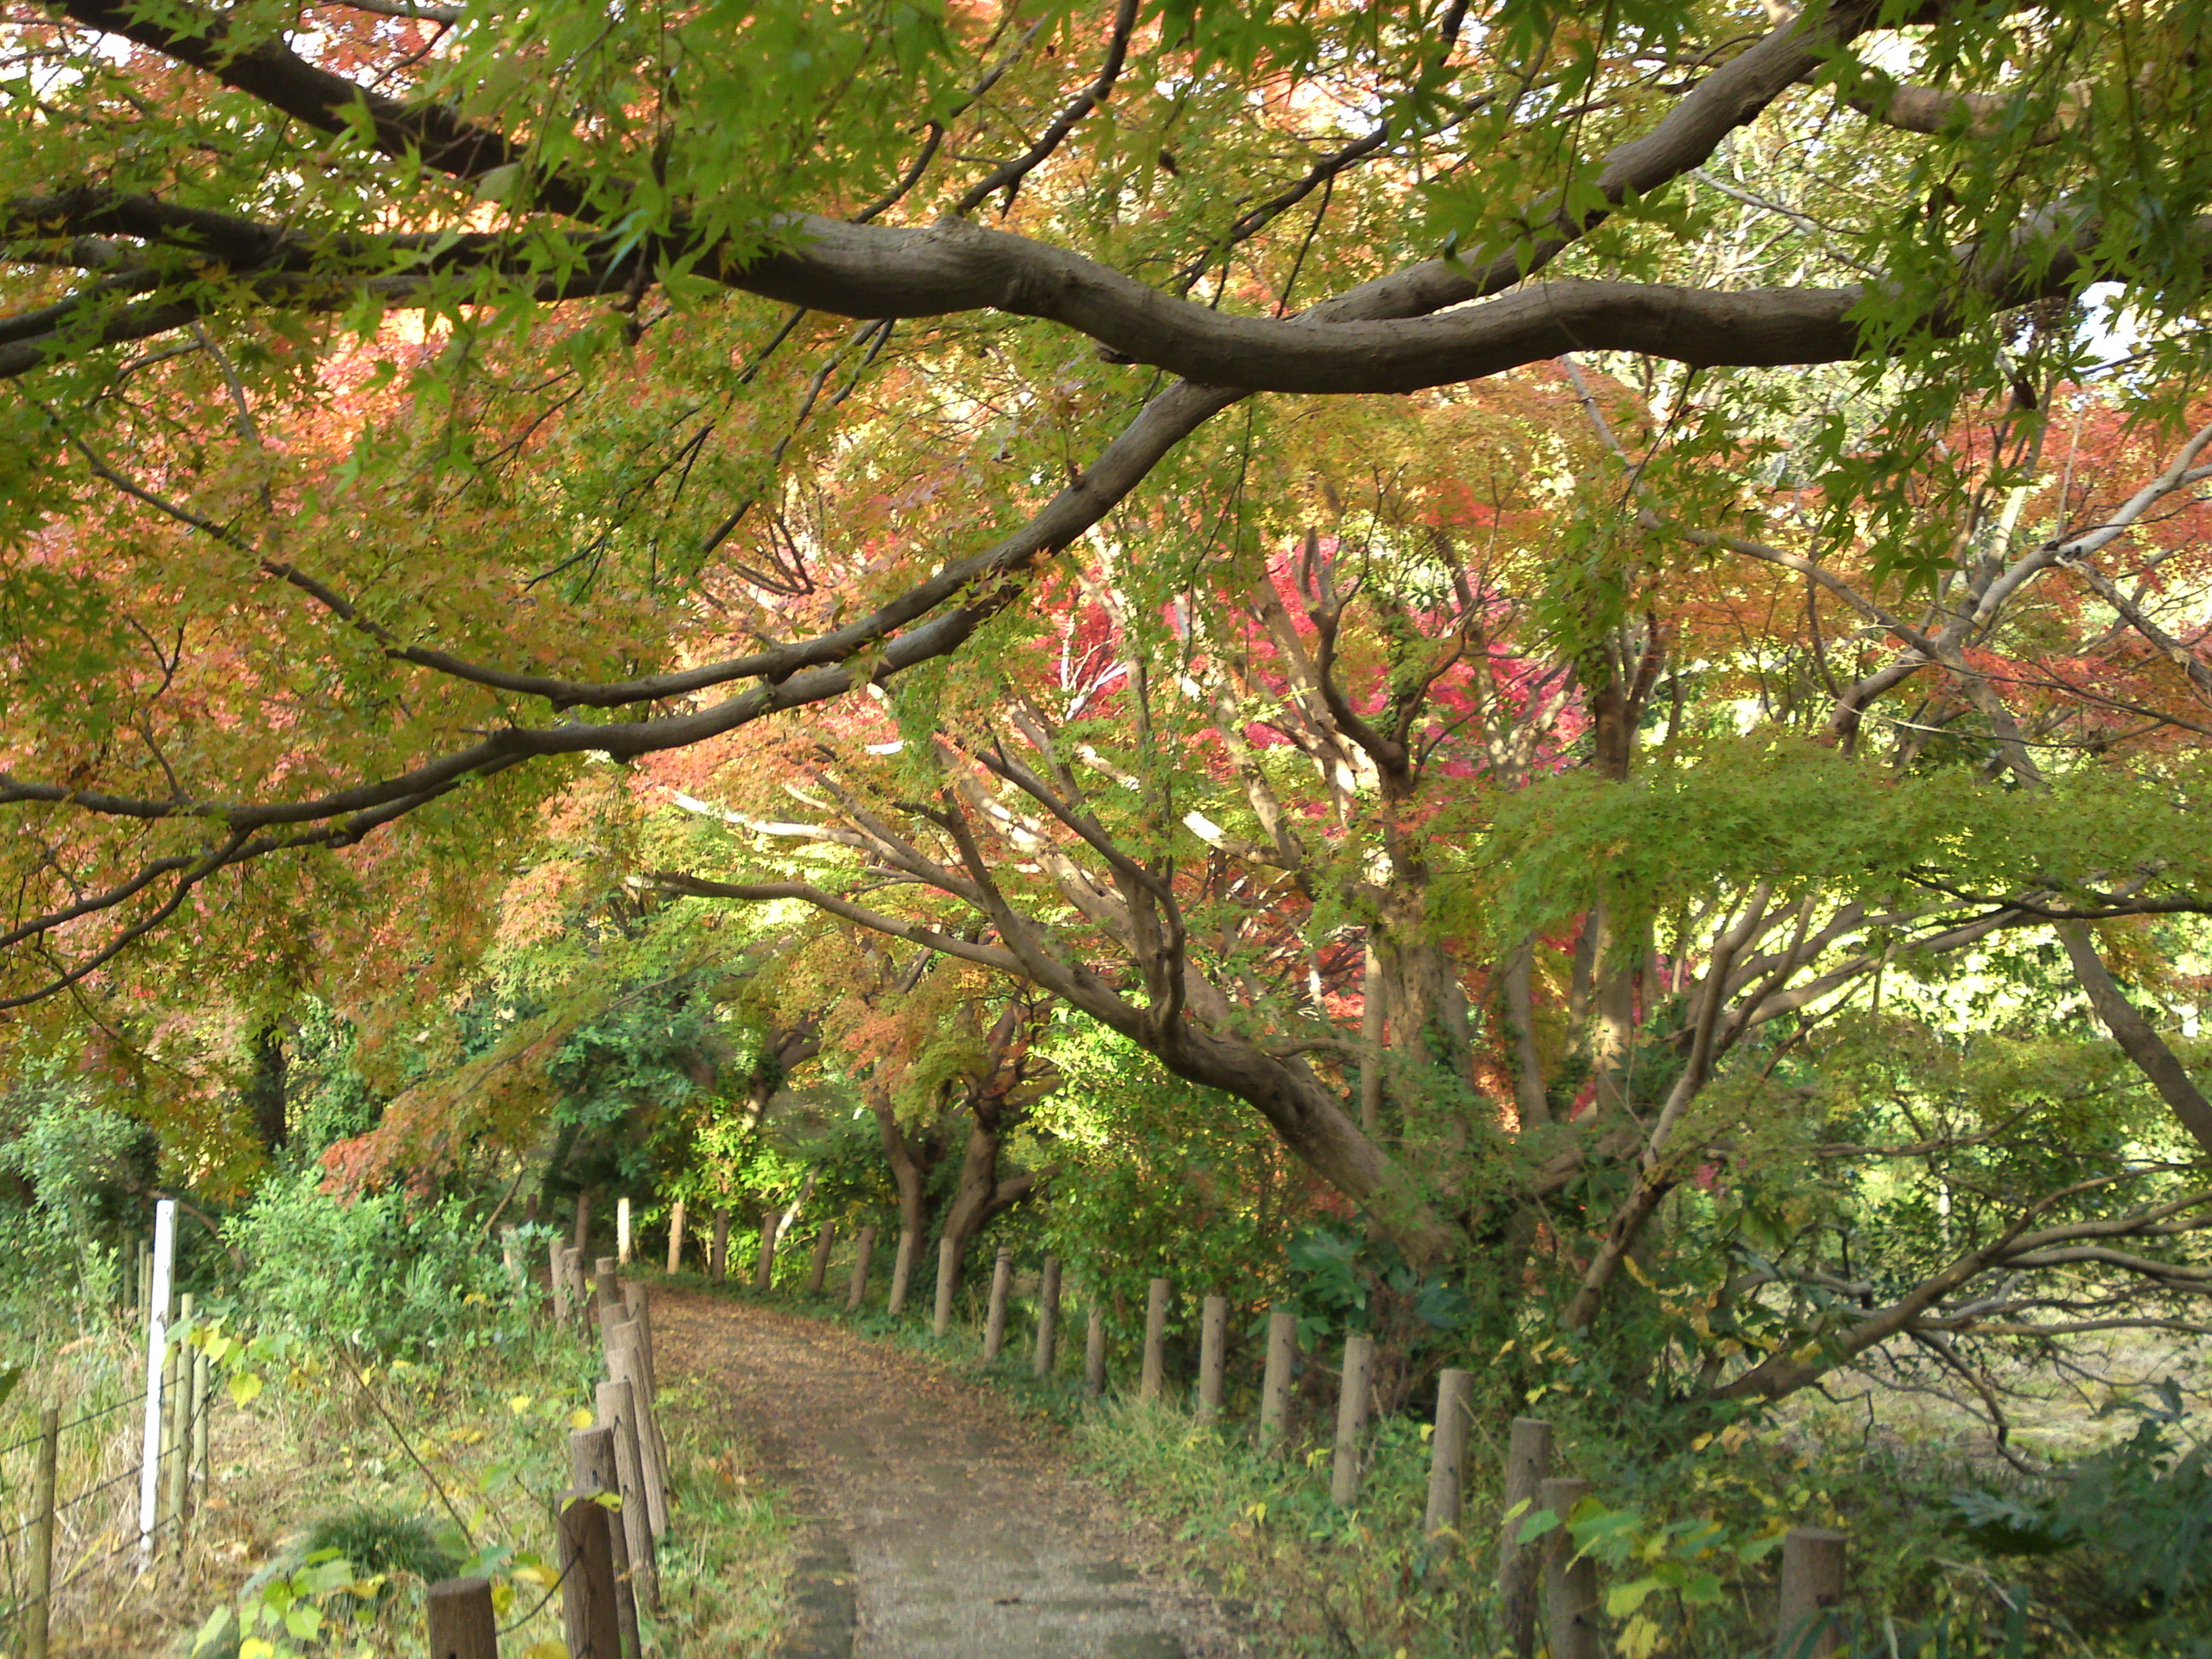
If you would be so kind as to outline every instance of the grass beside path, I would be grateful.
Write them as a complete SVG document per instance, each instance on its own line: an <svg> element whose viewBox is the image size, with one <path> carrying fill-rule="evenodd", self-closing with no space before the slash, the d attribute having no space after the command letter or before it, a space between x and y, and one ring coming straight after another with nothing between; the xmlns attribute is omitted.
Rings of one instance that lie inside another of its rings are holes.
<svg viewBox="0 0 2212 1659"><path fill-rule="evenodd" d="M440 1355L434 1364L388 1364L305 1347L257 1368L264 1386L242 1407L218 1386L211 1417L211 1477L184 1543L139 1573L136 1544L137 1415L122 1409L64 1436L58 1486L63 1497L114 1483L64 1517L58 1540L52 1651L57 1659L131 1655L267 1659L418 1659L423 1641L422 1589L428 1578L471 1571L493 1579L506 1656L552 1659L562 1650L551 1506L568 1483L568 1432L589 1419L599 1364L596 1343L538 1322L520 1339ZM793 1533L787 1509L716 1399L674 1376L664 1383L660 1414L671 1451L672 1528L662 1547L663 1614L645 1630L653 1659L708 1654L748 1659L768 1653L781 1628ZM117 1403L136 1389L137 1331L120 1321L33 1359L21 1384L0 1405L0 1445L34 1433L39 1407L58 1404L65 1421ZM0 1532L26 1518L28 1462L20 1451L0 1463ZM17 1650L7 1611L21 1589L21 1540L0 1551L0 1655ZM309 1559L328 1547L343 1552L343 1566ZM220 1616L236 1608L243 1629Z"/></svg>

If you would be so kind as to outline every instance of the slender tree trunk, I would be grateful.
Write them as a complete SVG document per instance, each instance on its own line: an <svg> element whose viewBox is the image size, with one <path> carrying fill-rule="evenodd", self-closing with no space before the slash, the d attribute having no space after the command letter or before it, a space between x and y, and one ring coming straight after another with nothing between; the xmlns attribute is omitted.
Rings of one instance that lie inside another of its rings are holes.
<svg viewBox="0 0 2212 1659"><path fill-rule="evenodd" d="M1382 963L1370 937L1364 950L1362 1041L1360 1067L1360 1119L1362 1130L1370 1138L1380 1137L1385 1086L1385 1055L1388 1034L1387 1000Z"/></svg>
<svg viewBox="0 0 2212 1659"><path fill-rule="evenodd" d="M2087 922L2061 922L2056 929L2075 975L2097 1015L2119 1046L2157 1091L2182 1126L2208 1155L2212 1155L2212 1108L2177 1055L2124 994L2097 951L2093 934Z"/></svg>
<svg viewBox="0 0 2212 1659"><path fill-rule="evenodd" d="M265 1152L273 1154L283 1149L289 1139L287 1058L283 1048L282 1028L273 1019L258 1027L253 1036L252 1048L252 1070L246 1090L256 1134Z"/></svg>
<svg viewBox="0 0 2212 1659"><path fill-rule="evenodd" d="M900 1127L888 1091L872 1087L868 1101L878 1129L879 1139L897 1192L901 1236L923 1237L928 1218L927 1178L935 1160L928 1146L911 1141Z"/></svg>
<svg viewBox="0 0 2212 1659"><path fill-rule="evenodd" d="M991 1219L1034 1191L1034 1179L1029 1171L1019 1171L1002 1181L998 1168L1004 1144L1004 1106L987 1100L973 1105L957 1191L945 1214L941 1237L951 1239L955 1285L963 1267L968 1246Z"/></svg>

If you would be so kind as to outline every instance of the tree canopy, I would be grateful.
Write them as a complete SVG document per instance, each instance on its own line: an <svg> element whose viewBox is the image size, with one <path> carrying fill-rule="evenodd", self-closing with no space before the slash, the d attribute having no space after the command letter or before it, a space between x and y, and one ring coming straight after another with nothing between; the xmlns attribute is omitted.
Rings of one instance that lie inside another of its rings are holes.
<svg viewBox="0 0 2212 1659"><path fill-rule="evenodd" d="M697 1152L696 1097L726 1106L694 1188L803 1203L848 1146L740 1178L789 1077L812 1066L874 1131L908 1237L935 1224L954 1247L1068 1175L1088 1214L1181 1153L1239 1183L1236 1249L1269 1237L1282 1151L1404 1296L1502 1340L1537 1322L1652 1393L1711 1403L1780 1397L1886 1352L2199 1327L2212 1131L2194 1026L2211 900L2203 333L2212 48L2197 5L1334 3L763 4L652 9L371 0L306 7L54 0L6 12L12 122L0 139L0 517L3 1005L15 1044L151 1075L208 1037L199 988L226 985L229 1041L307 990L357 1019L388 1107L332 1160L357 1180L486 1163L556 1183ZM401 1022L428 1034L404 1066L375 1050Z"/></svg>
<svg viewBox="0 0 2212 1659"><path fill-rule="evenodd" d="M1254 394L1403 393L1503 375L1570 349L1628 354L1644 387L1710 413L1680 450L1711 465L1693 517L1721 507L1727 477L1775 455L1869 539L1875 573L1927 582L1944 556L1928 492L1982 487L1957 465L1927 469L1818 396L1776 411L1782 380L1723 374L1730 366L1861 362L1905 441L1994 396L2034 403L2105 349L2072 307L2100 279L2145 343L2137 377L2173 409L2194 374L2183 329L2203 283L2196 10L1836 4L1806 12L1662 3L1585 12L1544 6L851 7L15 6L4 238L9 752L0 799L15 823L10 996L33 999L90 971L223 872L267 856L349 846L410 814L449 826L455 795L546 757L666 753L966 650L1111 515L1183 499L1249 449ZM1249 537L1224 495L1206 536Z"/></svg>

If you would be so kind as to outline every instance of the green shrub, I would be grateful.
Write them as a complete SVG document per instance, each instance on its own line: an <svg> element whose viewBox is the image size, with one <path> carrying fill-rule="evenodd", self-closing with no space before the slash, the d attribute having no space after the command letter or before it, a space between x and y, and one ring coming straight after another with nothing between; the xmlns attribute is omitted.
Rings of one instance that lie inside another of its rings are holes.
<svg viewBox="0 0 2212 1659"><path fill-rule="evenodd" d="M245 1211L226 1224L225 1232L248 1260L240 1299L257 1323L285 1325L312 1339L343 1341L386 1357L420 1358L429 1352L514 1340L527 1321L495 1246L483 1237L467 1206L457 1200L425 1200L397 1192L342 1200L321 1190L318 1171L268 1182Z"/></svg>
<svg viewBox="0 0 2212 1659"><path fill-rule="evenodd" d="M382 1575L410 1577L428 1584L456 1571L461 1559L439 1540L435 1526L424 1516L386 1506L357 1504L314 1521L308 1528L306 1545L309 1555L331 1550L350 1565L358 1577Z"/></svg>
<svg viewBox="0 0 2212 1659"><path fill-rule="evenodd" d="M2048 1479L2012 1491L1961 1491L1952 1497L1959 1535L1988 1555L2014 1559L2031 1586L2067 1607L2075 1626L2087 1632L2122 1637L2141 1652L2212 1656L2212 1443L2184 1439L2185 1406L2177 1383L2157 1384L2160 1406L2130 1401L2115 1408L2139 1413L2143 1419L2130 1439L2067 1466Z"/></svg>

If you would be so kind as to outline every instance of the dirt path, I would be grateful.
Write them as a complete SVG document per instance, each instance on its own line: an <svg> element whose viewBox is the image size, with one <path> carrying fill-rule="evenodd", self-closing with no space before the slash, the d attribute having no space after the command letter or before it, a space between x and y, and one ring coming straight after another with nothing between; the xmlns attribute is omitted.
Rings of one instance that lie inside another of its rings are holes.
<svg viewBox="0 0 2212 1659"><path fill-rule="evenodd" d="M986 1392L823 1322L666 1287L656 1293L653 1318L663 1369L700 1375L730 1391L776 1470L814 1510L823 1538L799 1572L802 1659L1213 1659L1243 1651L1208 1598L1157 1571L1154 1551L1097 1491L1069 1475L1061 1450Z"/></svg>

